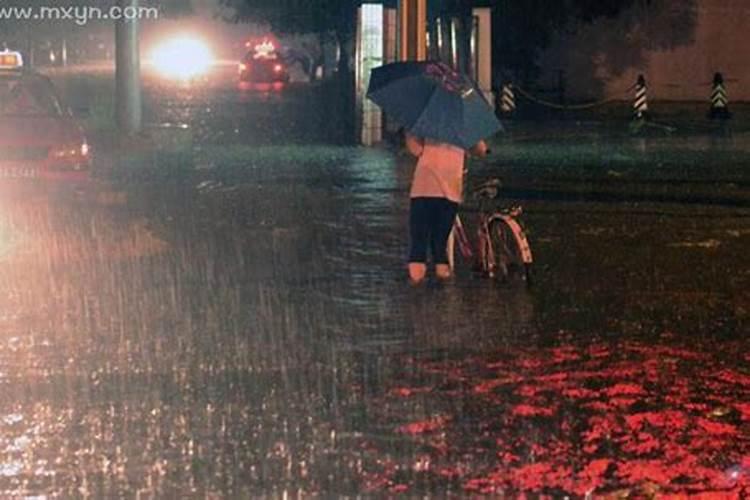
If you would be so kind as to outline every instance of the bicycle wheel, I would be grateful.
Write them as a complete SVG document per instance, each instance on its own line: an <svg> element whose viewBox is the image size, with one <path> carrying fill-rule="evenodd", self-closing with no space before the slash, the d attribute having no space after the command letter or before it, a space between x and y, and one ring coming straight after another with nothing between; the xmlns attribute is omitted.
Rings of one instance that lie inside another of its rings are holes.
<svg viewBox="0 0 750 500"><path fill-rule="evenodd" d="M487 250L485 257L485 268L491 277L504 281L524 280L529 286L531 282L531 270L532 258L527 239L519 223L511 217L503 215L492 216L488 224Z"/></svg>

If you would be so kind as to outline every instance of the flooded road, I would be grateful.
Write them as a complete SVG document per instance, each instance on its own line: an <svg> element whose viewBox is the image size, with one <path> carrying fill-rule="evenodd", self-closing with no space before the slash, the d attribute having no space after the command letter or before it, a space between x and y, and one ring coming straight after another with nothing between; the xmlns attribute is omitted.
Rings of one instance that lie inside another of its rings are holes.
<svg viewBox="0 0 750 500"><path fill-rule="evenodd" d="M693 168L684 160L694 141L651 141L660 155L677 159L656 169L637 143L618 137L602 149L629 156L614 165L606 152L592 157L611 161L603 172L592 167L585 172L596 187L571 180L576 175L547 167L582 153L556 138L505 142L489 159L472 164L469 182L500 174L507 182L509 202L521 201L535 259L534 287L498 285L469 274L464 263L454 284L407 287L404 269L410 162L395 151L340 145L336 131L325 128L325 102L313 87L294 87L273 97L240 93L225 79L207 89L176 89L149 81L146 91L152 120L189 125L192 146L187 150L134 151L116 157L109 176L127 196L123 204L24 194L6 186L0 205L0 388L0 495L7 497L239 498L377 495L446 496L544 494L554 497L652 497L694 493L739 498L750 489L750 357L748 347L750 205L710 203L692 196L698 191L671 190L669 200L654 196ZM737 201L743 198L743 145L725 144L725 153L738 156L735 167L717 164ZM687 176L702 188L706 196L716 194L710 177ZM620 194L610 200L581 195L609 190ZM569 195L544 197L545 185Z"/></svg>

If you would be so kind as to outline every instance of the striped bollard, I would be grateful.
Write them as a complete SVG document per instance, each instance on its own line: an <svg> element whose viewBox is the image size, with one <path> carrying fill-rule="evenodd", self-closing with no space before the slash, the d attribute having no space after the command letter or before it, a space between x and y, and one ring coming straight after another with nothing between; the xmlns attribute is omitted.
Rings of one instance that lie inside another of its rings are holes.
<svg viewBox="0 0 750 500"><path fill-rule="evenodd" d="M713 83L713 87L711 95L711 107L709 113L709 118L725 120L731 117L728 107L728 96L724 84L723 75L717 72L714 76Z"/></svg>
<svg viewBox="0 0 750 500"><path fill-rule="evenodd" d="M505 114L512 114L516 108L514 91L513 90L513 83L506 83L502 85L501 96L501 111Z"/></svg>
<svg viewBox="0 0 750 500"><path fill-rule="evenodd" d="M648 116L647 87L644 76L642 74L638 76L635 88L634 115L634 119L639 120L646 120Z"/></svg>

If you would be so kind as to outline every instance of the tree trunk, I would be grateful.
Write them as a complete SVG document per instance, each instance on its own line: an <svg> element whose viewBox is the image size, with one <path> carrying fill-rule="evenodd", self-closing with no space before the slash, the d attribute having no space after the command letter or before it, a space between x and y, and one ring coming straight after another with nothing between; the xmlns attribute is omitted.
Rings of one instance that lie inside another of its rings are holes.
<svg viewBox="0 0 750 500"><path fill-rule="evenodd" d="M334 35L329 31L324 29L318 33L320 48L320 56L316 62L316 66L322 67L322 79L328 79L334 75L338 62L336 58L336 50L338 46L338 41Z"/></svg>
<svg viewBox="0 0 750 500"><path fill-rule="evenodd" d="M34 67L35 63L34 51L34 39L31 30L27 24L25 30L26 53L26 57L24 63L25 66L30 67Z"/></svg>
<svg viewBox="0 0 750 500"><path fill-rule="evenodd" d="M66 67L68 63L67 42L66 38L63 37L61 44L61 66Z"/></svg>
<svg viewBox="0 0 750 500"><path fill-rule="evenodd" d="M337 74L335 80L336 94L335 98L339 104L339 129L341 141L347 144L354 142L356 137L356 99L355 78L354 69L351 63L351 57L354 41L352 35L342 34L337 32L336 37L340 52Z"/></svg>
<svg viewBox="0 0 750 500"><path fill-rule="evenodd" d="M354 70L351 63L354 46L354 37L349 33L343 33L337 32L336 37L339 49L338 71L340 75L351 73L353 73Z"/></svg>

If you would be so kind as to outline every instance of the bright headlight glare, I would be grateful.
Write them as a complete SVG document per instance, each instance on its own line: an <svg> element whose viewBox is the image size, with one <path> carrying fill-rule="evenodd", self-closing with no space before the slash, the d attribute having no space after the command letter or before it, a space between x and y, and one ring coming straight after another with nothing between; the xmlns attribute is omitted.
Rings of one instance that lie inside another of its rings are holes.
<svg viewBox="0 0 750 500"><path fill-rule="evenodd" d="M188 35L183 35L166 41L154 49L151 54L150 60L156 70L167 77L185 80L198 76L206 72L214 61L214 57L206 43L198 38Z"/></svg>

